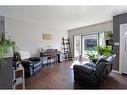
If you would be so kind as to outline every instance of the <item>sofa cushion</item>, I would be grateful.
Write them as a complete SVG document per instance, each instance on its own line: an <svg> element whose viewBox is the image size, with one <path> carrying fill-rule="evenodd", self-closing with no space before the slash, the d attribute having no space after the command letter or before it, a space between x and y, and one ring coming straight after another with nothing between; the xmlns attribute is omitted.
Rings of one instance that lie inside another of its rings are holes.
<svg viewBox="0 0 127 95"><path fill-rule="evenodd" d="M82 73L87 74L85 73L90 74L94 71L93 68L90 67L85 65L74 65L73 69L80 73L84 72Z"/></svg>
<svg viewBox="0 0 127 95"><path fill-rule="evenodd" d="M32 61L25 59L26 60L22 60L21 63L24 65L29 65L34 69L40 66L41 65L42 65L41 61Z"/></svg>
<svg viewBox="0 0 127 95"><path fill-rule="evenodd" d="M96 68L96 64L92 62L91 63L87 63L83 65L88 66L94 69Z"/></svg>
<svg viewBox="0 0 127 95"><path fill-rule="evenodd" d="M20 61L22 62L20 63L27 65L31 64L32 62L32 61L25 59Z"/></svg>
<svg viewBox="0 0 127 95"><path fill-rule="evenodd" d="M34 69L35 69L41 65L42 65L41 61L32 61L32 63L30 64L33 68Z"/></svg>
<svg viewBox="0 0 127 95"><path fill-rule="evenodd" d="M106 60L105 62L103 61L104 62L100 61L96 67L95 74L98 78L99 77L103 75L104 75L105 74L101 72L104 72L107 66L106 62L107 64ZM101 74L102 74L102 75L101 75Z"/></svg>
<svg viewBox="0 0 127 95"><path fill-rule="evenodd" d="M112 63L113 57L111 56L110 55L107 59L108 62L111 63Z"/></svg>
<svg viewBox="0 0 127 95"><path fill-rule="evenodd" d="M41 60L40 57L30 57L29 60L32 61L40 61Z"/></svg>

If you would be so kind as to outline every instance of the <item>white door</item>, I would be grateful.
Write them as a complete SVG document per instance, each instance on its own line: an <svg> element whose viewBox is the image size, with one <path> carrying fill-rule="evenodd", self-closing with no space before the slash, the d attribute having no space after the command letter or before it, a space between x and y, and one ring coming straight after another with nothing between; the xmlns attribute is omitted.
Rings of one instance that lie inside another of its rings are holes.
<svg viewBox="0 0 127 95"><path fill-rule="evenodd" d="M120 68L120 73L124 73L127 74L127 23L125 24L120 24L120 63L119 61L120 65L118 66L120 66L119 70Z"/></svg>

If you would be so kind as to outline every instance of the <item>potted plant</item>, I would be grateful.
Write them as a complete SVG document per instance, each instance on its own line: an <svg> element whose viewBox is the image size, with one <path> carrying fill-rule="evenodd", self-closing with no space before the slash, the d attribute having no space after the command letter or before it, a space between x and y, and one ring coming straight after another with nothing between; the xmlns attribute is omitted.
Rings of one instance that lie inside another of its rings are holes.
<svg viewBox="0 0 127 95"><path fill-rule="evenodd" d="M90 59L90 61L95 58L95 53L90 50L86 52L86 56Z"/></svg>
<svg viewBox="0 0 127 95"><path fill-rule="evenodd" d="M3 37L4 38L0 37L2 38L0 41L0 79L1 83L0 87L3 88L8 88L6 89L10 88L8 89L12 88L12 84L13 72L13 60L12 56L15 49L15 42L10 40L11 39L6 39Z"/></svg>
<svg viewBox="0 0 127 95"><path fill-rule="evenodd" d="M99 46L98 45L97 50L99 54L99 55L108 56L112 54L112 49L109 47L103 47Z"/></svg>
<svg viewBox="0 0 127 95"><path fill-rule="evenodd" d="M113 35L112 31L106 31L104 32L105 38L105 40L111 40L113 36Z"/></svg>
<svg viewBox="0 0 127 95"><path fill-rule="evenodd" d="M15 42L10 40L11 39L5 39L3 38L0 42L0 63L4 63L4 57L8 54L13 54L13 53L15 50Z"/></svg>

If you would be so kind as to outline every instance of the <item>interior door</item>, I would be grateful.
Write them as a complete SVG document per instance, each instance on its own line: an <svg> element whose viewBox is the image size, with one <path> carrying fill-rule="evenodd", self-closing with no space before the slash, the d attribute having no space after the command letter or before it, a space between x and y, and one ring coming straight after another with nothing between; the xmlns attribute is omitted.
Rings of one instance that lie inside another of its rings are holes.
<svg viewBox="0 0 127 95"><path fill-rule="evenodd" d="M119 61L120 65L120 72L123 73L127 74L127 23L125 24L121 24L120 27L120 63Z"/></svg>

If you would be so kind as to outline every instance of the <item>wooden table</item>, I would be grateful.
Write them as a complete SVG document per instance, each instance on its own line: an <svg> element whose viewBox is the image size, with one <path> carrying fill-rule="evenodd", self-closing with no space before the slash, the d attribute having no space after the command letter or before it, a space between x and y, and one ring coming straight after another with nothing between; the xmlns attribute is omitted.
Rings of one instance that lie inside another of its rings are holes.
<svg viewBox="0 0 127 95"><path fill-rule="evenodd" d="M48 53L50 52L46 53L48 52L40 53L41 58L42 57L50 57L54 55L57 55L58 59L58 62L61 63L60 58L60 56L61 52L59 51L57 52L52 52Z"/></svg>

